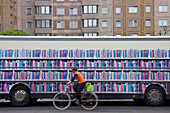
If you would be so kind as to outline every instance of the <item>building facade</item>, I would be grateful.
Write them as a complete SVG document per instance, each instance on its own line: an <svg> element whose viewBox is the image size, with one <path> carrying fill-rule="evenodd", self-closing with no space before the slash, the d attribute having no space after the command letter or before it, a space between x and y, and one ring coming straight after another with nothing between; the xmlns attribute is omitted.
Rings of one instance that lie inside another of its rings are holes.
<svg viewBox="0 0 170 113"><path fill-rule="evenodd" d="M52 16L53 20L53 35L56 36L81 36L82 32L81 25L81 14L82 16L81 7L81 0L53 0L53 18Z"/></svg>
<svg viewBox="0 0 170 113"><path fill-rule="evenodd" d="M0 32L3 32L7 30L16 29L21 29L24 31L36 36L154 36L161 32L161 35L166 35L170 35L170 33L164 34L164 28L170 25L170 0L1 0L0 13Z"/></svg>
<svg viewBox="0 0 170 113"><path fill-rule="evenodd" d="M153 36L154 34L154 0L113 0L113 36L147 36Z"/></svg>
<svg viewBox="0 0 170 113"><path fill-rule="evenodd" d="M18 17L19 19L18 15L18 11L17 6L20 4L17 4L17 0L1 0L0 3L1 1L0 8L0 32L4 32L8 30L14 29L18 29Z"/></svg>
<svg viewBox="0 0 170 113"><path fill-rule="evenodd" d="M112 0L93 0L93 2L90 0L82 0L82 35L85 36L112 36Z"/></svg>
<svg viewBox="0 0 170 113"><path fill-rule="evenodd" d="M52 1L50 0L22 0L22 16L23 30L33 35L38 36L52 36Z"/></svg>
<svg viewBox="0 0 170 113"><path fill-rule="evenodd" d="M165 28L169 27L169 31L170 29L170 0L155 0L155 13L154 11L155 19L155 35L158 35L159 31L160 33L161 31L162 35L166 35L170 36L170 30L169 32L165 34L164 29Z"/></svg>

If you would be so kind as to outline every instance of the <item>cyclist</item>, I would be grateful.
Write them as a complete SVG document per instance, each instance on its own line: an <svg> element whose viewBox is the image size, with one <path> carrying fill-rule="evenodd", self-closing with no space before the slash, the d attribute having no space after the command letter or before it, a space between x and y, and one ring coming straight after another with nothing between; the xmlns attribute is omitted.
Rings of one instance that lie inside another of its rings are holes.
<svg viewBox="0 0 170 113"><path fill-rule="evenodd" d="M83 77L82 74L79 73L77 69L77 67L73 67L72 70L71 70L74 75L72 79L70 80L72 81L67 82L66 85L69 85L71 83L76 79L78 82L78 84L75 84L73 87L74 91L76 92L76 96L74 100L73 98L74 102L77 98L78 99L80 106L81 104L81 91L85 88L86 84L86 82Z"/></svg>

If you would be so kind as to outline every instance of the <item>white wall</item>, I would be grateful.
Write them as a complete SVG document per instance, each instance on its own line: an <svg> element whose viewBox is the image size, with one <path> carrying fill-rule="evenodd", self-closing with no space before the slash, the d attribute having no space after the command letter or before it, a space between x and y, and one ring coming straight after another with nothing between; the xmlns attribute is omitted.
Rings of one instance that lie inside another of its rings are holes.
<svg viewBox="0 0 170 113"><path fill-rule="evenodd" d="M44 40L40 41L40 39L39 39L35 41L31 39L27 40L1 40L0 38L0 49L37 49L74 49L111 49L159 49L170 49L170 38L167 39L169 40L160 41L162 40L152 41L148 41L142 40L136 41L138 40L129 39L129 41L125 41L121 40L117 41L118 40L108 40L110 41L97 40L83 41L85 40L80 41L72 40L68 39L71 41L51 40L51 42L49 37L47 40ZM88 40L87 38L86 40Z"/></svg>

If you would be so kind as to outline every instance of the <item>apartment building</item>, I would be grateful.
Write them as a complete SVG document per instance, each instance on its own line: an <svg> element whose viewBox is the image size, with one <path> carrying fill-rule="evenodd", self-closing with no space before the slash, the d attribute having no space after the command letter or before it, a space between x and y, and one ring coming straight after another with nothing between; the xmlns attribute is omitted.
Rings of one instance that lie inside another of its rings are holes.
<svg viewBox="0 0 170 113"><path fill-rule="evenodd" d="M81 0L53 0L53 35L56 36L81 36L82 31L81 30Z"/></svg>
<svg viewBox="0 0 170 113"><path fill-rule="evenodd" d="M16 29L21 29L24 31L36 36L152 36L157 35L160 31L164 33L163 29L167 26L170 26L170 0L1 0L0 11L0 32L3 32L7 30ZM170 35L170 31L169 33L164 35Z"/></svg>
<svg viewBox="0 0 170 113"><path fill-rule="evenodd" d="M112 0L93 0L93 2L90 1L92 0L23 0L22 6L23 8L23 20L24 26L23 30L37 36L47 36L51 35L56 36L107 36L112 36L112 5ZM39 11L42 11L44 6L45 7L51 10L46 14L40 14ZM45 24L47 24L48 23L47 27Z"/></svg>
<svg viewBox="0 0 170 113"><path fill-rule="evenodd" d="M154 11L155 19L155 32L156 36L161 30L163 36L164 35L170 35L170 32L166 34L164 34L164 27L168 27L168 26L170 27L170 0L155 0L155 13ZM170 28L168 29L170 30Z"/></svg>
<svg viewBox="0 0 170 113"><path fill-rule="evenodd" d="M22 15L23 19L22 17L23 25L23 30L33 35L38 36L52 36L52 0L22 0Z"/></svg>
<svg viewBox="0 0 170 113"><path fill-rule="evenodd" d="M154 0L113 0L113 36L153 36L154 34Z"/></svg>
<svg viewBox="0 0 170 113"><path fill-rule="evenodd" d="M112 0L93 0L93 2L90 0L82 0L82 35L85 36L112 36L112 4Z"/></svg>
<svg viewBox="0 0 170 113"><path fill-rule="evenodd" d="M0 32L4 32L8 30L14 29L18 29L18 17L19 19L18 15L18 11L17 6L18 5L20 4L17 4L17 0L1 0L0 3L1 1L0 8Z"/></svg>

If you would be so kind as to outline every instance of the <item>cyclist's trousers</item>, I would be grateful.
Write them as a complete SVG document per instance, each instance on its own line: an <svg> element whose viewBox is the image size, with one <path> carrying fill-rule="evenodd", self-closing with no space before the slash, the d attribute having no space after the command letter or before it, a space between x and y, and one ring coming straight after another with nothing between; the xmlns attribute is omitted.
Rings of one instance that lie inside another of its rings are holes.
<svg viewBox="0 0 170 113"><path fill-rule="evenodd" d="M86 82L83 83L74 85L73 88L76 93L76 97L79 101L81 104L81 91L85 88L86 84Z"/></svg>

